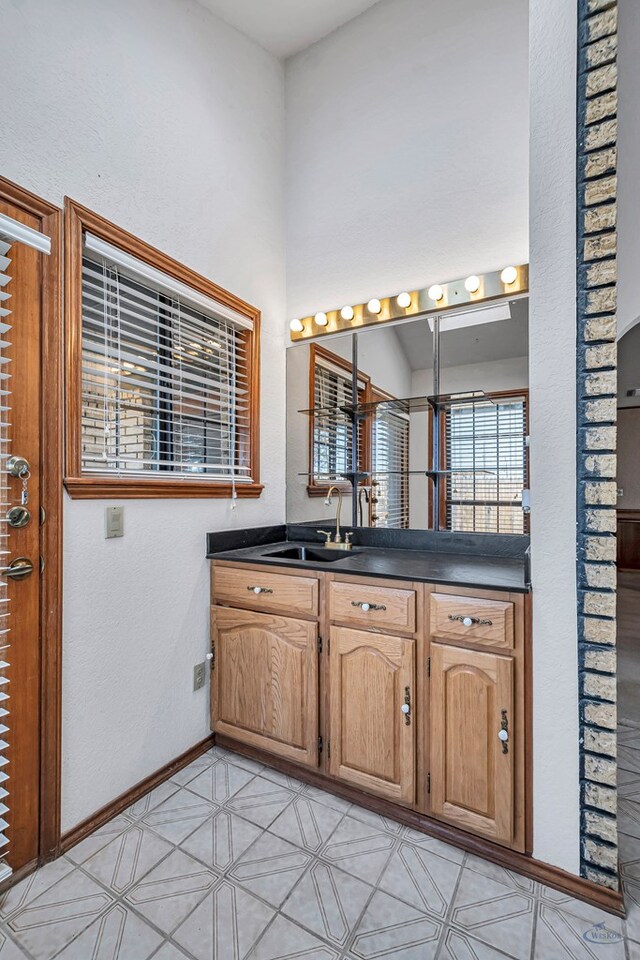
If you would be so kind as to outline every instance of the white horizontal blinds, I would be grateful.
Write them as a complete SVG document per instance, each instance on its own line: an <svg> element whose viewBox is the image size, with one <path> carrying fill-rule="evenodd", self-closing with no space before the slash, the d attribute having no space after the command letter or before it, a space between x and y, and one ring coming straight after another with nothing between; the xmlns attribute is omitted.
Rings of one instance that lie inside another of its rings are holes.
<svg viewBox="0 0 640 960"><path fill-rule="evenodd" d="M372 426L371 469L374 525L378 527L405 528L409 527L409 491L407 474L409 459L409 419L408 415L394 409L393 403L383 404L376 406Z"/></svg>
<svg viewBox="0 0 640 960"><path fill-rule="evenodd" d="M100 242L105 255L92 249L99 241L86 244L82 277L82 466L85 473L143 476L166 474L177 477L240 482L251 482L249 441L250 415L248 337L251 321L222 316L223 309L194 291L194 303L188 298L189 288L176 282L158 282L158 272L124 254L124 268L105 254L118 250Z"/></svg>
<svg viewBox="0 0 640 960"><path fill-rule="evenodd" d="M507 533L522 533L526 530L522 506L522 491L527 485L526 427L526 397L524 396L497 398L493 401L478 401L450 407L445 414L445 442L446 468L455 471L445 479L446 513L446 528L456 531Z"/></svg>
<svg viewBox="0 0 640 960"><path fill-rule="evenodd" d="M314 407L315 413L313 419L313 478L316 483L329 483L346 479L346 475L351 469L352 421L343 408L352 406L352 381L350 371L341 368L322 358L317 358L315 362L314 375Z"/></svg>

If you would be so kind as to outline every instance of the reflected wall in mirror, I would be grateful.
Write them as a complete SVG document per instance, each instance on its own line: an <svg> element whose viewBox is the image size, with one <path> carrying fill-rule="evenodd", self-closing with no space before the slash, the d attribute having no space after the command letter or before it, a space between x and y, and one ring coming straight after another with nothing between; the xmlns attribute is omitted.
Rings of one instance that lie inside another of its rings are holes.
<svg viewBox="0 0 640 960"><path fill-rule="evenodd" d="M489 533L526 533L528 520L522 506L522 491L528 487L527 451L528 393L528 300L524 298L441 318L439 395L473 393L477 396L439 405L434 402L434 360L432 322L426 318L358 332L357 411L357 443L353 446L352 335L322 338L322 343L298 343L287 350L287 520L323 524L335 517L336 503L324 503L330 486L337 486L343 496L342 525L352 527L352 473L356 471L357 521L359 526L432 529L437 512L440 529Z"/></svg>

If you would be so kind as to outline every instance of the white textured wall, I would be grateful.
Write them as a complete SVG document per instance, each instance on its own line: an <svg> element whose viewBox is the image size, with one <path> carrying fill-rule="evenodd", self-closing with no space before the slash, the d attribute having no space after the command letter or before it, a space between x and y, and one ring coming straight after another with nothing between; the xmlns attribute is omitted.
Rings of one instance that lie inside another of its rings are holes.
<svg viewBox="0 0 640 960"><path fill-rule="evenodd" d="M441 0L385 0L287 63L287 292L290 317L487 270L528 259L527 214L527 96L527 0Z"/></svg>
<svg viewBox="0 0 640 960"><path fill-rule="evenodd" d="M638 91L640 87L640 59L637 54L640 41L640 13L637 0L618 0L618 14L619 18L618 43L618 210L618 334L621 338L632 326L640 321L640 289L638 285L638 265L640 261L640 192L638 188L638 169L640 162L640 111L638 107Z"/></svg>
<svg viewBox="0 0 640 960"><path fill-rule="evenodd" d="M575 296L576 214L575 207L576 5L565 0L530 0L531 141L530 152L530 302L529 325L530 351L530 456L532 499L531 523L533 596L533 720L534 856L572 872L579 873L579 792L576 563L576 316Z"/></svg>
<svg viewBox="0 0 640 960"><path fill-rule="evenodd" d="M64 564L63 829L68 829L205 736L209 730L207 689L192 693L192 664L203 659L208 645L208 565L204 558L206 530L281 521L284 515L284 405L283 70L275 59L191 0L24 0L0 4L0 59L4 68L0 172L57 204L67 194L245 298L263 311L261 460L265 493L260 501L241 501L233 514L227 501L126 501L124 539L104 541L103 502L65 502Z"/></svg>

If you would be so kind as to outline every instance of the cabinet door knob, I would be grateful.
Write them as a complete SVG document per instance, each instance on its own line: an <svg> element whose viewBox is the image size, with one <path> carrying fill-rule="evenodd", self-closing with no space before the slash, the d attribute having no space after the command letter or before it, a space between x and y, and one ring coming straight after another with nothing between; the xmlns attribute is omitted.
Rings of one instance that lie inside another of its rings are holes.
<svg viewBox="0 0 640 960"><path fill-rule="evenodd" d="M210 652L206 654L205 658L207 661L211 661L215 658L214 657L213 653Z"/></svg>
<svg viewBox="0 0 640 960"><path fill-rule="evenodd" d="M401 711L404 715L405 725L410 725L411 721L411 694L410 687L406 686L404 689L404 701L401 707Z"/></svg>
<svg viewBox="0 0 640 960"><path fill-rule="evenodd" d="M274 590L270 588L266 588L258 586L248 586L247 589L257 595L265 593L266 594L272 594Z"/></svg>
<svg viewBox="0 0 640 960"><path fill-rule="evenodd" d="M459 615L453 615L449 614L448 619L453 622L461 622L465 627L469 627L474 624L492 626L492 620Z"/></svg>
<svg viewBox="0 0 640 960"><path fill-rule="evenodd" d="M508 713L506 709L501 709L501 718L500 729L498 733L498 737L501 742L503 754L507 754L509 749L508 744L509 736Z"/></svg>
<svg viewBox="0 0 640 960"><path fill-rule="evenodd" d="M370 604L365 602L366 603L362 603L361 608L362 610L366 612L367 611L370 609Z"/></svg>

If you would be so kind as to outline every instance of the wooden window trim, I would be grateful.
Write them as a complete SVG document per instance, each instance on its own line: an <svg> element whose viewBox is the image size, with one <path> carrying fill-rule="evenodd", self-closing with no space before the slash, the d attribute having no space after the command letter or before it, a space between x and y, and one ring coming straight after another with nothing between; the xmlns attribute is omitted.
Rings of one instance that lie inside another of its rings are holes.
<svg viewBox="0 0 640 960"><path fill-rule="evenodd" d="M353 370L352 363L315 343L311 343L309 357L309 408L313 410L315 403L315 377L316 359L321 358L345 370L351 375ZM328 487L327 483L319 484L315 482L313 469L314 465L313 457L314 447L314 415L309 415L309 462L309 481L307 485L307 493L309 497L326 497ZM364 401L369 403L371 392L371 381L369 376L358 370L357 374L358 380L364 383ZM365 463L365 471L370 458L368 430L365 434L363 451ZM330 484L345 493L350 494L352 488L349 482Z"/></svg>
<svg viewBox="0 0 640 960"><path fill-rule="evenodd" d="M198 480L164 477L122 477L88 475L82 471L82 399L81 376L82 328L82 266L83 232L88 231L142 261L246 316L254 325L248 353L250 393L249 432L251 483L236 483L235 494L238 498L258 498L264 487L259 481L260 325L260 311L228 291L66 196L65 201L65 291L66 313L66 440L65 486L72 499L230 498L234 492L232 483L226 481Z"/></svg>
<svg viewBox="0 0 640 960"><path fill-rule="evenodd" d="M525 397L525 437L529 432L529 388L526 388L486 392L485 396L490 399L507 399L511 397ZM439 415L439 421L440 441L439 445L440 457L439 469L446 469L446 421L445 412L441 411ZM448 530L446 523L446 481L440 484L440 506L439 510L440 518L440 530ZM433 484L429 484L428 523L432 528L433 520ZM428 420L428 427L430 437L434 427L434 416L433 411L429 409ZM529 448L525 447L525 469L527 480L529 477ZM529 515L525 513L523 535L529 535ZM433 469L433 462L431 461L429 469ZM432 451L432 444L428 446Z"/></svg>

